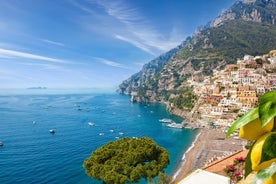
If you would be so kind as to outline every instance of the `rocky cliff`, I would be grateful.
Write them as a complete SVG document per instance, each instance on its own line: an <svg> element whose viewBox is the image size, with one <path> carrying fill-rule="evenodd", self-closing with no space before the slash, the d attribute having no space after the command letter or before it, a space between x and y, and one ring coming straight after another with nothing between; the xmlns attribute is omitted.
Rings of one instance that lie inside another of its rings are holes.
<svg viewBox="0 0 276 184"><path fill-rule="evenodd" d="M235 3L232 7L225 11L213 21L210 25L211 27L215 27L220 25L227 21L240 19L241 20L254 22L270 24L276 25L276 17L275 13L276 9L276 0L242 0L244 1L239 1Z"/></svg>
<svg viewBox="0 0 276 184"><path fill-rule="evenodd" d="M187 38L180 46L162 55L143 66L142 70L123 82L119 87L118 92L129 95L133 101L164 101L169 102L170 106L179 109L191 109L197 97L193 95L191 88L186 85L187 78L191 77L195 80L202 80L205 75L212 75L213 68L223 68L226 64L235 62L237 58L241 58L244 54L257 55L266 53L276 48L276 28L275 24L276 10L276 0L248 0L237 2L231 7L220 15L210 24L192 36Z"/></svg>

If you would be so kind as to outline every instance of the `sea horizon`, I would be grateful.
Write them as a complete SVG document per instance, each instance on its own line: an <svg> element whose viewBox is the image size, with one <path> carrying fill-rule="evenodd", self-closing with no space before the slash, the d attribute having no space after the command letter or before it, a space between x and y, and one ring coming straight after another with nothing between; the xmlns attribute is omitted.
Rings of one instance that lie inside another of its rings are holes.
<svg viewBox="0 0 276 184"><path fill-rule="evenodd" d="M185 152L190 146L195 137L197 132L192 130L169 128L158 120L163 119L171 119L179 124L182 119L169 113L164 103L131 103L128 96L118 94L114 91L110 90L94 90L90 89L80 90L64 89L23 89L6 93L9 91L0 89L0 119L1 123L0 128L1 132L0 139L4 144L0 149L0 160L3 170L0 174L0 183L12 183L16 182L27 183L102 183L89 177L85 173L82 163L94 150L108 142L113 141L123 137L150 137L159 145L167 149L170 155L170 163L165 170L166 174L172 175L176 170ZM53 136L49 132L53 128L56 132ZM95 126L89 126L89 122L95 123ZM139 183L146 183L144 179Z"/></svg>
<svg viewBox="0 0 276 184"><path fill-rule="evenodd" d="M81 88L75 87L49 87L40 86L36 87L16 87L4 88L0 88L0 95L34 95L39 94L37 95L50 94L97 94L104 93L102 94L111 93L116 93L117 87L110 87L112 86L104 87L79 87Z"/></svg>

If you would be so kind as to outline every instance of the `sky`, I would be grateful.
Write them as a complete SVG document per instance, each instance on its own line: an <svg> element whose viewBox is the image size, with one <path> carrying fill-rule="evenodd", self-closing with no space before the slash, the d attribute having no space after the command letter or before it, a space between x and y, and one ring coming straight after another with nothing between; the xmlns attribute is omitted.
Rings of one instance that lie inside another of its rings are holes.
<svg viewBox="0 0 276 184"><path fill-rule="evenodd" d="M50 88L90 88L97 87L101 88L118 86L121 82L140 70L143 65L162 54L179 45L187 36L191 36L198 27L206 24L232 5L235 0L107 0L0 0L0 88L24 88L42 86Z"/></svg>

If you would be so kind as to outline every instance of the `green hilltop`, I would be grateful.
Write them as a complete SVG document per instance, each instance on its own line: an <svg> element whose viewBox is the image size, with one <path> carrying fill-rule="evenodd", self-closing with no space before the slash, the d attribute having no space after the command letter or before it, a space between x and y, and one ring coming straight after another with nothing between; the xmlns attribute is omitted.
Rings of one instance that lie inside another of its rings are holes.
<svg viewBox="0 0 276 184"><path fill-rule="evenodd" d="M196 33L191 37L189 37L177 47L153 60L144 66L141 71L135 74L123 82L119 87L118 92L127 95L131 95L131 100L136 101L164 101L173 103L178 109L192 109L194 102L198 99L192 93L191 88L186 86L186 81L188 77L193 76L195 80L202 80L205 75L212 75L212 70L216 68L222 68L227 64L236 62L237 58L242 58L245 54L254 55L261 55L267 53L271 50L276 49L276 0L257 0L255 1L238 1L230 8L224 12L208 25Z"/></svg>

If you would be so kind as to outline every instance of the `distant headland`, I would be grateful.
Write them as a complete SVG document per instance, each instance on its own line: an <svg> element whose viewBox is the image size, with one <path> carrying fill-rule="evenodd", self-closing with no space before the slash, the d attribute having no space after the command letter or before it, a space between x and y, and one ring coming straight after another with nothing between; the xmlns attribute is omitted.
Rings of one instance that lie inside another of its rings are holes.
<svg viewBox="0 0 276 184"><path fill-rule="evenodd" d="M40 87L30 87L26 89L47 89L47 87L42 87L38 86Z"/></svg>

